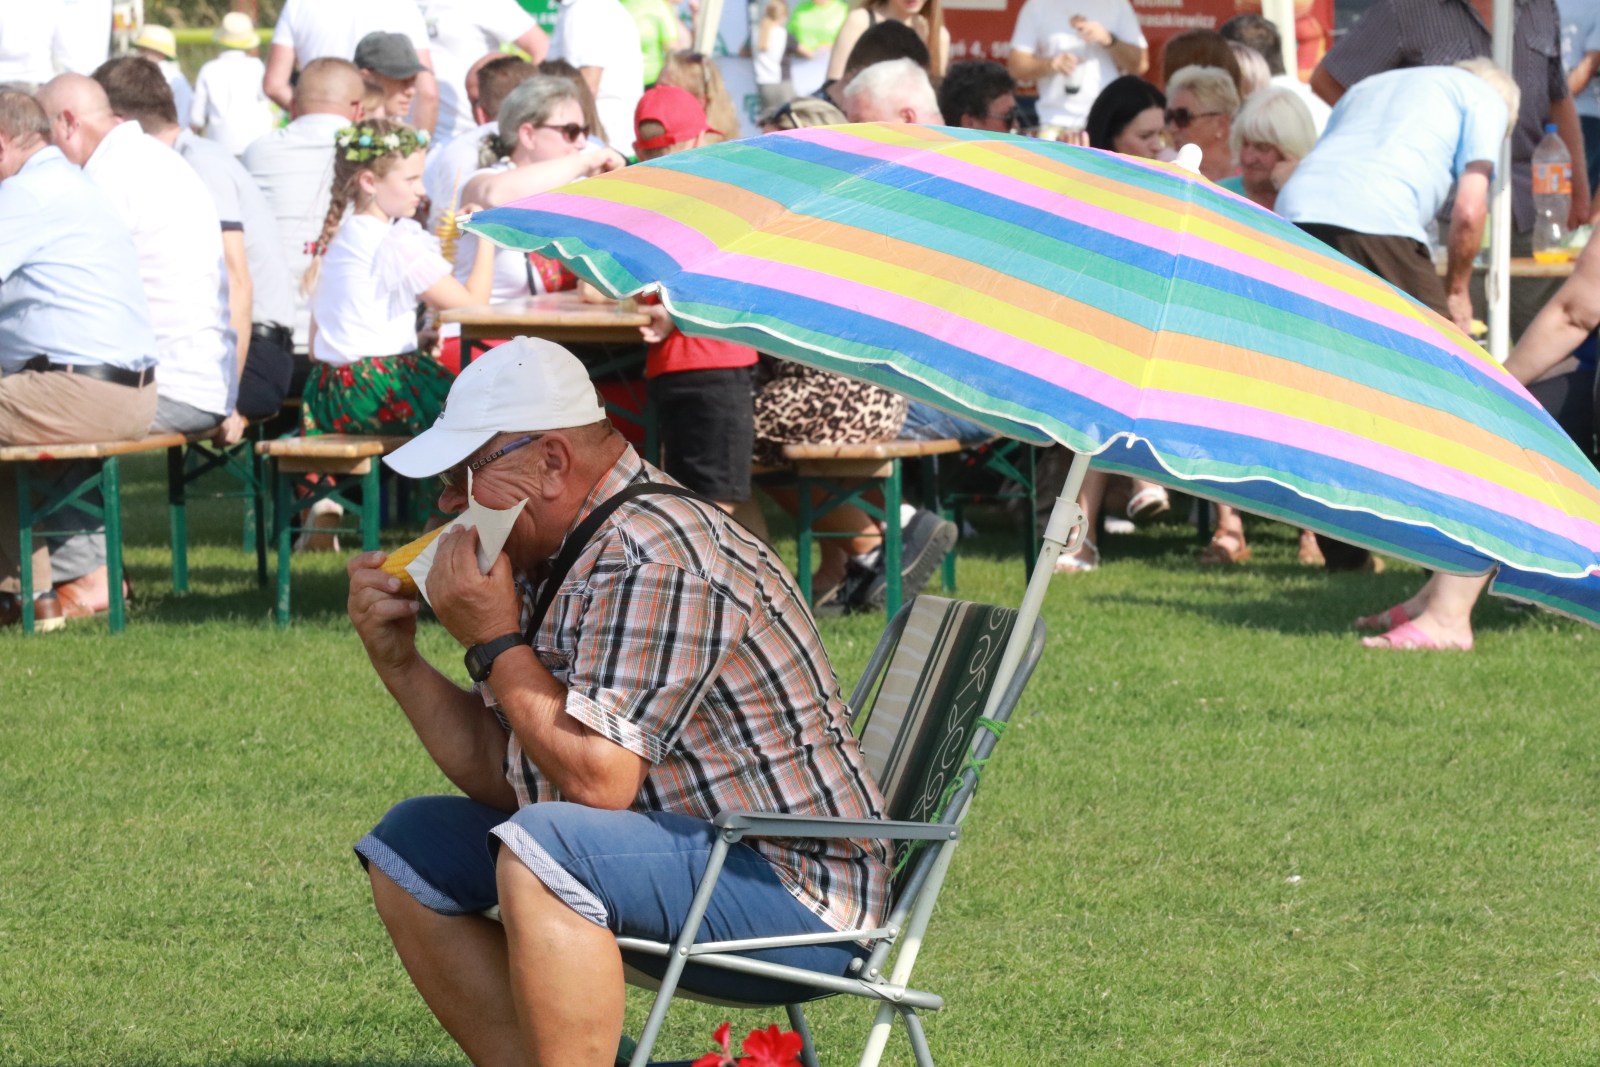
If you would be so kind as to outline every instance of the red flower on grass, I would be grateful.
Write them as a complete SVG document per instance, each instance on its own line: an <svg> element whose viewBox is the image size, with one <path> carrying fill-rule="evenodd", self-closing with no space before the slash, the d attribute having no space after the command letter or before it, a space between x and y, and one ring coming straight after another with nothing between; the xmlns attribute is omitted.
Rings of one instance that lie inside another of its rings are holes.
<svg viewBox="0 0 1600 1067"><path fill-rule="evenodd" d="M747 1067L789 1067L799 1061L799 1055L803 1047L803 1039L798 1033L780 1030L775 1024L764 1030L751 1030L741 1045L742 1056L736 1059L730 1051L730 1023L724 1021L713 1034L720 1050L709 1053L694 1061L691 1067L734 1067L741 1064Z"/></svg>

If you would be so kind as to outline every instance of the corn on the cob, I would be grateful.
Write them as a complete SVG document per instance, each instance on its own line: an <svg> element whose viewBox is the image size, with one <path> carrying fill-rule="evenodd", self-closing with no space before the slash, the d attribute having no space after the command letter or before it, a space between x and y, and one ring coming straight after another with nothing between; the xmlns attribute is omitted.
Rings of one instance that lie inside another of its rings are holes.
<svg viewBox="0 0 1600 1067"><path fill-rule="evenodd" d="M388 555L380 569L384 572L398 579L401 583L401 594L414 597L419 591L414 579L404 570L423 550L447 528L448 524L430 531Z"/></svg>
<svg viewBox="0 0 1600 1067"><path fill-rule="evenodd" d="M460 177L458 172L451 195L449 209L441 214L435 233L440 242L442 256L453 265L456 258L457 243L461 233L458 216Z"/></svg>

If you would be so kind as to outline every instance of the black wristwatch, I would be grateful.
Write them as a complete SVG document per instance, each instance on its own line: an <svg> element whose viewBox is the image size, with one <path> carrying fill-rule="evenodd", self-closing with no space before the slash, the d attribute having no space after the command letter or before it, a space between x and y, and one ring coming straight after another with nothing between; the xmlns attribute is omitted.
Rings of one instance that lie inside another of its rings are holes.
<svg viewBox="0 0 1600 1067"><path fill-rule="evenodd" d="M494 662L502 653L524 642L524 636L518 632L511 632L485 643L472 646L467 651L464 658L465 665L470 676L475 683L486 682L490 676Z"/></svg>

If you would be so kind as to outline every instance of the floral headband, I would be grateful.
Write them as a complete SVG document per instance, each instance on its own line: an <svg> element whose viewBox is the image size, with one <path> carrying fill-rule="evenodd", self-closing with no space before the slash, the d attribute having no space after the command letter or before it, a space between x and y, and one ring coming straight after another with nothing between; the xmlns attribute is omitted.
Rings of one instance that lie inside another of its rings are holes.
<svg viewBox="0 0 1600 1067"><path fill-rule="evenodd" d="M345 159L365 163L384 156L393 154L408 156L426 147L430 141L427 131L401 126L390 132L379 134L373 127L364 125L341 128L336 135L336 145L343 151Z"/></svg>

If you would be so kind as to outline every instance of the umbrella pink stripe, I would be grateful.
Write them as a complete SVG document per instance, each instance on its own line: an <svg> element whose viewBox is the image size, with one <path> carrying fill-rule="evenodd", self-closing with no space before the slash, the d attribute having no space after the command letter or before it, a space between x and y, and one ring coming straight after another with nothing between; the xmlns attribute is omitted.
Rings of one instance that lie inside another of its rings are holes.
<svg viewBox="0 0 1600 1067"><path fill-rule="evenodd" d="M1430 325L1298 273L1305 254L1262 233L1244 235L1267 244L1279 244L1285 256L1300 257L1298 262L1275 263L1188 232L1179 231L1080 201L1073 220L1169 254L1178 254L1216 264L1232 272L1264 282L1382 325L1437 347L1452 349ZM838 150L903 165L1054 214L1062 196L1057 192L950 155L932 154L915 145L886 144L857 137L843 131L830 130L811 139ZM1140 198L1181 212L1184 204L1156 194ZM1087 183L1110 188L1105 181L1086 171L1075 171L1072 176ZM1129 187L1119 185L1115 191L1122 196L1135 195ZM1217 225L1234 229L1226 218L1216 217Z"/></svg>
<svg viewBox="0 0 1600 1067"><path fill-rule="evenodd" d="M1571 515L1544 500L1523 494L1460 467L1446 466L1393 447L1327 425L1241 403L1183 393L1146 390L1138 418L1178 423L1238 435L1242 426L1249 426L1248 436L1273 443L1296 442L1295 447L1380 472L1427 489L1454 496L1472 504L1560 534L1594 552L1600 552L1600 527Z"/></svg>

